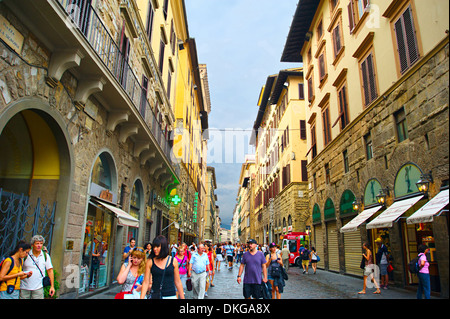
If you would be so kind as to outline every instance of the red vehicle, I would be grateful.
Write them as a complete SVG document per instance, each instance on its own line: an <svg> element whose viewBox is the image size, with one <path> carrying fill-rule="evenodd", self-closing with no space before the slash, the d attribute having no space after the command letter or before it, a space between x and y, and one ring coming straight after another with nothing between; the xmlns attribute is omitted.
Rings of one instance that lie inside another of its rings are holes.
<svg viewBox="0 0 450 319"><path fill-rule="evenodd" d="M289 264L294 264L301 267L301 260L299 252L300 244L304 246L309 246L310 240L309 235L305 232L291 232L282 237L282 249L286 244L290 252L289 259Z"/></svg>

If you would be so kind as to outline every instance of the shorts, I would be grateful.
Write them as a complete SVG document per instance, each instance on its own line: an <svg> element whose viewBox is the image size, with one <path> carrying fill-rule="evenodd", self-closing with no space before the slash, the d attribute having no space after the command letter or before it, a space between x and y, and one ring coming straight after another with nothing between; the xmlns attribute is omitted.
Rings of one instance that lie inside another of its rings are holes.
<svg viewBox="0 0 450 319"><path fill-rule="evenodd" d="M220 254L219 253L216 257L216 261L223 261L223 256Z"/></svg>
<svg viewBox="0 0 450 319"><path fill-rule="evenodd" d="M262 297L262 288L260 284L248 284L244 283L243 286L243 297L247 299L252 297L255 299L261 299Z"/></svg>
<svg viewBox="0 0 450 319"><path fill-rule="evenodd" d="M373 276L373 266L366 266L364 269L364 276L368 277Z"/></svg>
<svg viewBox="0 0 450 319"><path fill-rule="evenodd" d="M381 276L388 275L387 269L388 265L388 264L381 264L379 265L380 269L380 274Z"/></svg>
<svg viewBox="0 0 450 319"><path fill-rule="evenodd" d="M317 263L317 260L311 260L311 263Z"/></svg>
<svg viewBox="0 0 450 319"><path fill-rule="evenodd" d="M302 265L306 265L304 266L309 265L309 259L307 260L302 260Z"/></svg>
<svg viewBox="0 0 450 319"><path fill-rule="evenodd" d="M233 256L228 255L227 257L227 261L229 262L233 262Z"/></svg>

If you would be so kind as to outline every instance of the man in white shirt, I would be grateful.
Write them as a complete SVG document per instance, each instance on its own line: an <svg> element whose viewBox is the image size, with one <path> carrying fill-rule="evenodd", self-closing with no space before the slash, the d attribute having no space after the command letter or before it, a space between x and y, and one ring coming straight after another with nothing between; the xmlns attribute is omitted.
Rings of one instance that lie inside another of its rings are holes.
<svg viewBox="0 0 450 319"><path fill-rule="evenodd" d="M54 278L53 267L50 256L49 254L44 252L42 248L45 242L44 236L39 235L35 235L31 240L32 249L24 260L23 267L23 271L26 272L32 271L31 277L21 280L20 299L44 299L43 279L46 271L50 280L51 287L50 285L49 295L53 296L55 292L54 285Z"/></svg>
<svg viewBox="0 0 450 319"><path fill-rule="evenodd" d="M189 263L188 272L188 277L190 278L192 274L193 299L204 299L205 295L206 281L207 274L211 274L211 271L207 271L207 267L209 264L209 260L207 255L204 251L204 245L199 243L197 253L193 253Z"/></svg>

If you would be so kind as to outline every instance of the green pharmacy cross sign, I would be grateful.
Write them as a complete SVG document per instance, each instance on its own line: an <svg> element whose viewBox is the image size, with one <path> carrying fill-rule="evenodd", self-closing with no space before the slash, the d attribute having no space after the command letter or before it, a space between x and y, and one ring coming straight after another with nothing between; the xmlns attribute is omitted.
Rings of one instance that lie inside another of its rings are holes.
<svg viewBox="0 0 450 319"><path fill-rule="evenodd" d="M177 195L174 195L176 196L172 197L171 201L176 205L177 205L181 202L181 198Z"/></svg>

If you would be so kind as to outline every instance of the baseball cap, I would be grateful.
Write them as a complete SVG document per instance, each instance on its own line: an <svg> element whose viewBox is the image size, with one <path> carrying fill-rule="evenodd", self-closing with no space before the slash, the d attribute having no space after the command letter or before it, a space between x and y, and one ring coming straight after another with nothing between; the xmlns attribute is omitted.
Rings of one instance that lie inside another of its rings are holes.
<svg viewBox="0 0 450 319"><path fill-rule="evenodd" d="M256 240L254 239L250 239L246 242L249 244L257 244Z"/></svg>

